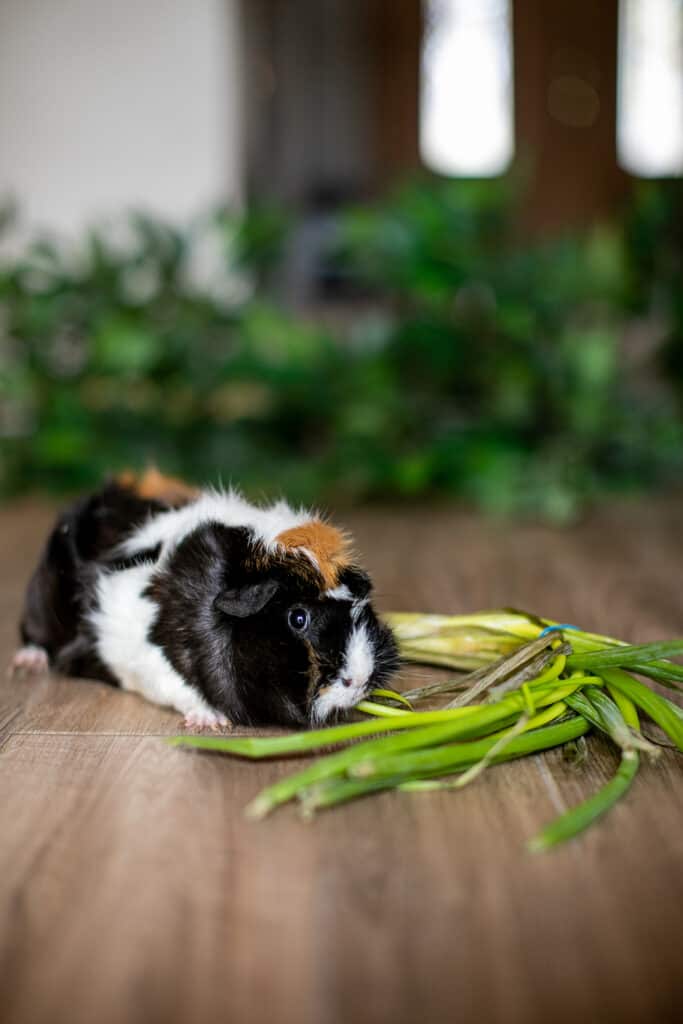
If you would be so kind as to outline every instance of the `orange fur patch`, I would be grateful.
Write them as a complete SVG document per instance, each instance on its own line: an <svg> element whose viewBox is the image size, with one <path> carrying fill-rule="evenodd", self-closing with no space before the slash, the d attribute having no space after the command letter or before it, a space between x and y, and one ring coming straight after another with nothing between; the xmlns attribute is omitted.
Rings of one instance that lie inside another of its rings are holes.
<svg viewBox="0 0 683 1024"><path fill-rule="evenodd" d="M350 550L350 539L342 531L319 520L311 521L282 532L274 539L288 549L306 549L314 558L327 588L335 587L339 572L348 562Z"/></svg>
<svg viewBox="0 0 683 1024"><path fill-rule="evenodd" d="M201 493L198 489L177 478L163 475L157 468L151 467L139 476L131 471L127 471L119 475L116 479L121 486L134 490L137 495L143 499L158 500L174 507L179 507L195 499Z"/></svg>

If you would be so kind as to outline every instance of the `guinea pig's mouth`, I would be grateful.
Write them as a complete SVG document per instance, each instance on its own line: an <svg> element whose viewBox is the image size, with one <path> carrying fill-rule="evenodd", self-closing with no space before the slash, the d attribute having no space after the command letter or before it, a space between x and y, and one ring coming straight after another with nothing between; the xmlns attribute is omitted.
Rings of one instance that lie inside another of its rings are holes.
<svg viewBox="0 0 683 1024"><path fill-rule="evenodd" d="M317 725L323 724L338 712L350 710L366 696L370 687L368 679L356 681L348 677L341 677L319 689L312 703L310 712L311 722Z"/></svg>
<svg viewBox="0 0 683 1024"><path fill-rule="evenodd" d="M325 679L315 692L310 707L310 719L313 724L322 724L338 713L350 710L366 697L374 685L382 685L399 666L398 649L390 628L371 622L359 622L351 631L341 661L332 674Z"/></svg>

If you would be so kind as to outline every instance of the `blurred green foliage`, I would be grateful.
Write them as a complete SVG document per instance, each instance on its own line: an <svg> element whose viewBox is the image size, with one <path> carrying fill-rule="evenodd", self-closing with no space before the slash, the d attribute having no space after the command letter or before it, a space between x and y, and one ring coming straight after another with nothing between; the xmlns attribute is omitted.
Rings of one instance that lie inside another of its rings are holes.
<svg viewBox="0 0 683 1024"><path fill-rule="evenodd" d="M660 366L673 385L683 410L683 178L639 183L631 210L626 220L626 245L631 258L630 275L632 308L641 313L654 312L664 325L663 342L659 355Z"/></svg>
<svg viewBox="0 0 683 1024"><path fill-rule="evenodd" d="M334 262L371 297L334 333L300 313L287 312L259 297L281 258L288 223L278 210L259 210L239 217L222 210L184 232L139 215L127 219L114 230L90 232L75 252L43 239L0 267L0 490L51 489L65 492L92 486L111 470L153 462L191 479L235 481L253 495L282 493L306 501L433 495L461 495L491 510L569 520L583 503L606 491L645 488L680 479L683 466L681 407L683 389L682 210L680 189L653 186L641 191L623 226L544 244L522 244L515 229L515 199L508 182L413 182L382 203L351 211L341 220ZM633 343L634 325L642 325L644 340Z"/></svg>

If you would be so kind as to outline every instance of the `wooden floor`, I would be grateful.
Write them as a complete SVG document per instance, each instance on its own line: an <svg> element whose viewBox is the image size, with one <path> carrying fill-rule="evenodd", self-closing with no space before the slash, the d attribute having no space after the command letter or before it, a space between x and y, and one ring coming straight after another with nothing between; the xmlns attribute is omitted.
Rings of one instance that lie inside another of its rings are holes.
<svg viewBox="0 0 683 1024"><path fill-rule="evenodd" d="M683 924L683 778L681 758L667 751L656 765L646 764L627 800L582 840L547 856L526 855L523 842L559 811L592 791L615 768L615 753L595 738L589 767L569 769L558 751L492 770L460 793L385 794L321 816L305 825L289 807L262 823L247 823L240 813L247 800L284 771L282 764L252 764L166 747L159 737L177 731L177 716L99 684L53 679L3 680L0 686L0 1016L4 1024L164 1024L212 1022L326 1024L401 1022L665 1022L680 1019ZM511 529L448 510L390 513L376 510L348 517L377 582L382 607L456 612L509 604L640 642L683 634L683 502L616 508L565 532L529 526ZM46 507L25 503L0 510L0 657L11 654L21 591L51 514Z"/></svg>

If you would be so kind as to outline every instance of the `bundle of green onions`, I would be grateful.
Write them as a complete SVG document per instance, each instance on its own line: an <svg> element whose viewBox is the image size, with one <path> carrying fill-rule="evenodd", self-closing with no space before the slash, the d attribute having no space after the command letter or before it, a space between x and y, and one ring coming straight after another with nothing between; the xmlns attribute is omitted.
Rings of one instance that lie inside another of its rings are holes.
<svg viewBox="0 0 683 1024"><path fill-rule="evenodd" d="M555 820L528 844L531 850L543 850L578 834L625 795L638 771L641 753L657 756L660 749L641 734L640 713L652 719L679 750L683 751L683 710L635 677L642 676L675 690L683 690L683 667L668 659L683 654L683 640L635 646L519 612L507 610L459 616L394 613L386 616L396 634L404 661L449 668L463 674L401 693L380 689L356 707L367 720L272 738L179 736L169 742L252 759L299 755L341 744L345 746L263 790L246 809L249 816L260 818L287 801L299 799L304 815L388 788L408 792L438 789L457 789L471 782L489 766L566 744L582 745L584 735L594 728L608 735L621 751L620 764L615 776L593 796ZM414 706L429 700L430 710L416 710ZM434 711L432 703L446 700Z"/></svg>

